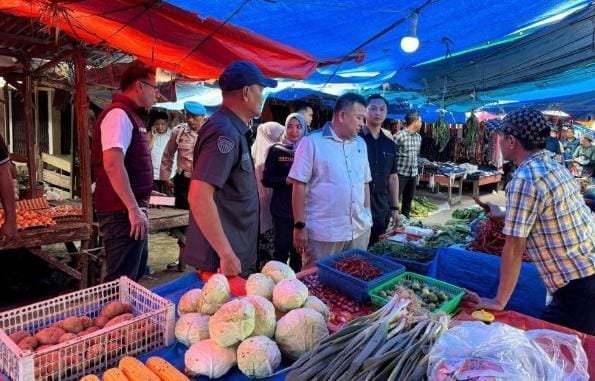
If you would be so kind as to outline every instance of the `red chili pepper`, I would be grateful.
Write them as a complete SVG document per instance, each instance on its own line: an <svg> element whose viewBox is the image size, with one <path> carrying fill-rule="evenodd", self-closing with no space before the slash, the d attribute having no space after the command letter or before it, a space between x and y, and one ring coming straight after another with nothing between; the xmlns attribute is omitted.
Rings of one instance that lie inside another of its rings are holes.
<svg viewBox="0 0 595 381"><path fill-rule="evenodd" d="M504 225L504 220L501 218L494 219L490 218L481 225L481 229L479 233L475 238L475 239L469 246L470 249L475 251L497 255L501 256L506 239L505 235L502 232ZM523 255L523 261L532 261L525 251Z"/></svg>
<svg viewBox="0 0 595 381"><path fill-rule="evenodd" d="M361 279L367 281L374 279L381 275L381 272L377 268L370 264L360 259L355 256L346 258L336 262L335 264L335 268L350 275Z"/></svg>

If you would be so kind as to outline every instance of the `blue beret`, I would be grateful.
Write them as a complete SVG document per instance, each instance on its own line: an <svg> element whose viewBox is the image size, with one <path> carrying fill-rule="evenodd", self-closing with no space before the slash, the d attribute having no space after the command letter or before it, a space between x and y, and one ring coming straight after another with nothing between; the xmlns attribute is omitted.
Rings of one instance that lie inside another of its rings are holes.
<svg viewBox="0 0 595 381"><path fill-rule="evenodd" d="M185 111L194 115L206 115L206 110L204 106L201 103L193 101L188 101L184 103L184 107Z"/></svg>

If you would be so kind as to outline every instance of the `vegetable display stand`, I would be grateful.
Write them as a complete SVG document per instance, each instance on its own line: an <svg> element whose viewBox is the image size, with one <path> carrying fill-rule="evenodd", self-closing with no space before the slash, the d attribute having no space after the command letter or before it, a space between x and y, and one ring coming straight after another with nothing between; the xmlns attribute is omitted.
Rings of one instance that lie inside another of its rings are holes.
<svg viewBox="0 0 595 381"><path fill-rule="evenodd" d="M0 313L0 370L13 381L22 381L77 380L86 374L101 373L111 367L117 366L118 360L125 355L135 356L170 345L174 342L174 333L175 313L174 304L125 277L120 279L23 307ZM91 318L97 318L102 307L113 300L130 304L132 308L133 318L61 343L39 349L34 352L21 349L7 336L21 330L35 332L43 328L48 327L67 317L85 315Z"/></svg>
<svg viewBox="0 0 595 381"><path fill-rule="evenodd" d="M375 287L405 271L404 266L361 250L353 249L317 260L318 276L321 283L329 287L333 288L354 299L358 302L365 302L370 300L368 292ZM376 277L367 281L351 275L336 268L336 264L352 258L366 263L374 267L380 274Z"/></svg>
<svg viewBox="0 0 595 381"><path fill-rule="evenodd" d="M406 285L406 282L417 283L420 287L428 287L443 293L447 296L447 300L441 301L432 312L444 312L450 314L456 311L465 293L462 288L425 276L410 272L406 272L393 279L389 280L374 288L369 293L374 307L379 308L388 303L389 299L380 295L381 292L392 289L397 286Z"/></svg>
<svg viewBox="0 0 595 381"><path fill-rule="evenodd" d="M407 243L406 244L394 242L393 245L395 245L395 250L383 254L382 257L391 261L393 261L404 266L407 271L423 275L427 275L431 267L437 253L437 249L422 247Z"/></svg>

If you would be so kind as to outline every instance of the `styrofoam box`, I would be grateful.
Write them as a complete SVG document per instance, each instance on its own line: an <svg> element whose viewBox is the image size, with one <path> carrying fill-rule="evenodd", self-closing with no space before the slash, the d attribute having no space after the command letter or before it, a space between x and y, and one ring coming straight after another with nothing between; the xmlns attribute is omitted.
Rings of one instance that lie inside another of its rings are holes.
<svg viewBox="0 0 595 381"><path fill-rule="evenodd" d="M136 356L172 344L174 340L175 310L173 303L157 295L126 277L120 279L19 308L0 313L0 370L14 381L35 381L77 380L84 375L93 373L97 374L117 365L120 358L125 355ZM92 318L97 317L105 304L118 300L132 305L134 318L65 342L34 352L21 349L7 336L19 330L27 330L32 334L67 317L86 315Z"/></svg>

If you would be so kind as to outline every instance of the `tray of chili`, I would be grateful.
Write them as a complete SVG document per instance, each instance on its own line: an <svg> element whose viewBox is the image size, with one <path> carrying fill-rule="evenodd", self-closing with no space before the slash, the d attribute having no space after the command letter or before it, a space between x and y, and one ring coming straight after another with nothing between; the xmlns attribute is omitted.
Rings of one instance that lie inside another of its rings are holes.
<svg viewBox="0 0 595 381"><path fill-rule="evenodd" d="M320 259L317 262L319 280L322 284L335 289L352 298L359 302L366 302L370 300L368 292L385 281L389 280L405 271L405 267L397 263L369 253L362 250L352 249Z"/></svg>

